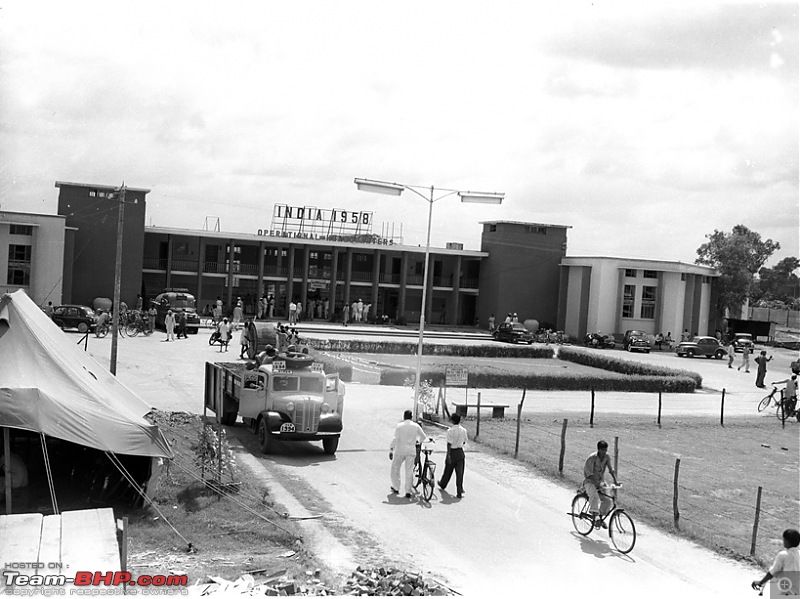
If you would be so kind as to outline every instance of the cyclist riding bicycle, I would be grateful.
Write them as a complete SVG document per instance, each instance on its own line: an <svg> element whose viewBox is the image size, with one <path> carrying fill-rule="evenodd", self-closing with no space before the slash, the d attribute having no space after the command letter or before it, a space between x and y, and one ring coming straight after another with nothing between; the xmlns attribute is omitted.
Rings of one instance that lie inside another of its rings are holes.
<svg viewBox="0 0 800 599"><path fill-rule="evenodd" d="M784 399L784 410L787 417L793 416L797 405L797 390L798 386L797 381L797 374L792 374L792 376L786 379L779 381L772 382L773 387L779 384L785 384Z"/></svg>
<svg viewBox="0 0 800 599"><path fill-rule="evenodd" d="M593 523L596 528L602 527L607 528L606 524L600 520L607 515L613 504L611 497L605 491L607 485L604 480L604 473L607 468L614 480L614 484L618 484L616 475L607 452L608 443L601 439L597 444L597 451L593 453L587 458L584 468L584 487L589 498L590 506L590 511L593 517Z"/></svg>

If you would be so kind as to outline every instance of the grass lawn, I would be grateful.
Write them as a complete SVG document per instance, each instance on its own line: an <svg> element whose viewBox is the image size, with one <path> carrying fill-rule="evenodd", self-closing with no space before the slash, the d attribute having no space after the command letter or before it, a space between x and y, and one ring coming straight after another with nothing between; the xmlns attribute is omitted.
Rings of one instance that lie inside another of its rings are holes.
<svg viewBox="0 0 800 599"><path fill-rule="evenodd" d="M290 576L304 571L307 555L294 541L300 535L295 523L282 518L274 510L265 489L254 486L245 472L238 472L237 478L242 484L228 499L210 491L198 479L200 470L194 466L195 453L191 446L198 441L202 425L200 416L181 413L157 413L156 420L172 444L176 458L161 478L154 501L164 517L151 508L142 509L129 516L128 570L137 575L167 574L171 571L187 573L190 585L210 574L233 580L246 571L254 572L255 579L286 569ZM165 523L165 517L192 545L194 550L188 552L187 543ZM247 510L255 512L277 524L273 525Z"/></svg>
<svg viewBox="0 0 800 599"><path fill-rule="evenodd" d="M797 422L791 419L783 431L775 418L764 418L756 422L751 418L728 418L723 429L715 418L683 417L663 420L660 430L652 417L619 414L590 429L588 418L570 419L567 427L563 477L558 472L563 417L557 414L543 414L534 418L524 418L521 426L519 458L539 472L577 487L582 481L583 463L601 438L606 440L613 459L615 437L619 437L619 479L625 485L618 498L637 521L644 521L667 530L673 530L673 480L676 458L680 457L679 490L680 533L720 552L738 558L749 559L758 486L763 486L760 518L755 558L762 565L770 562L781 546L781 533L785 528L798 528L800 517L800 447ZM516 418L497 419L481 418L479 443L513 456L516 436ZM468 417L464 422L472 440L476 427L476 420Z"/></svg>

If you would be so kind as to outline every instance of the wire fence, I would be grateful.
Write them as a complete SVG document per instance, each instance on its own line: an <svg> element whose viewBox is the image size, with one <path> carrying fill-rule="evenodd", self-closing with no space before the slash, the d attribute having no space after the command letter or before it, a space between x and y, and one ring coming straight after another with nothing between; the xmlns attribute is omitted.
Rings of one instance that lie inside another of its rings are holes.
<svg viewBox="0 0 800 599"><path fill-rule="evenodd" d="M738 419L721 426L717 416L688 416L657 425L652 415L603 414L602 422L584 414L560 413L555 405L551 412L524 413L518 406L511 406L514 415L501 419L473 416L462 421L473 439L479 430L477 441L513 456L543 473L578 486L582 483L584 462L601 438L607 441L612 462L617 464L619 480L625 483L619 499L634 516L652 524L688 537L725 554L754 560L763 565L771 560L781 547L781 533L787 528L798 528L800 517L800 491L798 487L799 456L797 424L783 428L775 418ZM482 406L489 407L495 402L491 391L482 391ZM506 392L497 403L511 404Z"/></svg>

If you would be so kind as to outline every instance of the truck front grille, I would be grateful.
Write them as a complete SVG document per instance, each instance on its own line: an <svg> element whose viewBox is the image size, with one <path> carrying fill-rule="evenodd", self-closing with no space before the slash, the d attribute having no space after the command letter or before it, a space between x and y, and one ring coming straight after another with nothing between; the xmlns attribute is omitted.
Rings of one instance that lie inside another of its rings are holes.
<svg viewBox="0 0 800 599"><path fill-rule="evenodd" d="M307 432L314 433L318 431L321 408L321 403L310 398L304 400L299 402L295 402L295 424L297 432Z"/></svg>

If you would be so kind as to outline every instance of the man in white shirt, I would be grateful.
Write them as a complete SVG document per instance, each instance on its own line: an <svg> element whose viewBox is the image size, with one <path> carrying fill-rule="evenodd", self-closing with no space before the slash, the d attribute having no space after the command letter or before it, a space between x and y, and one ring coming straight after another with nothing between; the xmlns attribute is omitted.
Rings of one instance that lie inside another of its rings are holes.
<svg viewBox="0 0 800 599"><path fill-rule="evenodd" d="M446 436L447 444L447 453L443 475L438 484L444 492L454 471L456 475L456 481L457 497L462 498L464 492L463 487L463 480L465 464L465 460L464 447L466 446L468 438L466 429L460 425L461 416L458 414L452 414L451 419L453 426L449 428Z"/></svg>
<svg viewBox="0 0 800 599"><path fill-rule="evenodd" d="M391 478L391 491L399 494L400 484L400 471L403 467L405 474L405 497L410 499L413 482L413 467L416 454L416 443L424 441L427 437L422 428L412 420L413 415L411 410L405 410L404 415L404 420L396 426L394 437L391 443L389 457L392 462L390 474Z"/></svg>
<svg viewBox="0 0 800 599"><path fill-rule="evenodd" d="M788 529L783 532L783 544L785 549L778 553L772 566L762 579L753 581L752 588L758 590L772 578L776 578L779 593L786 595L798 595L797 587L800 569L800 551L798 547L800 543L800 531L793 529Z"/></svg>

